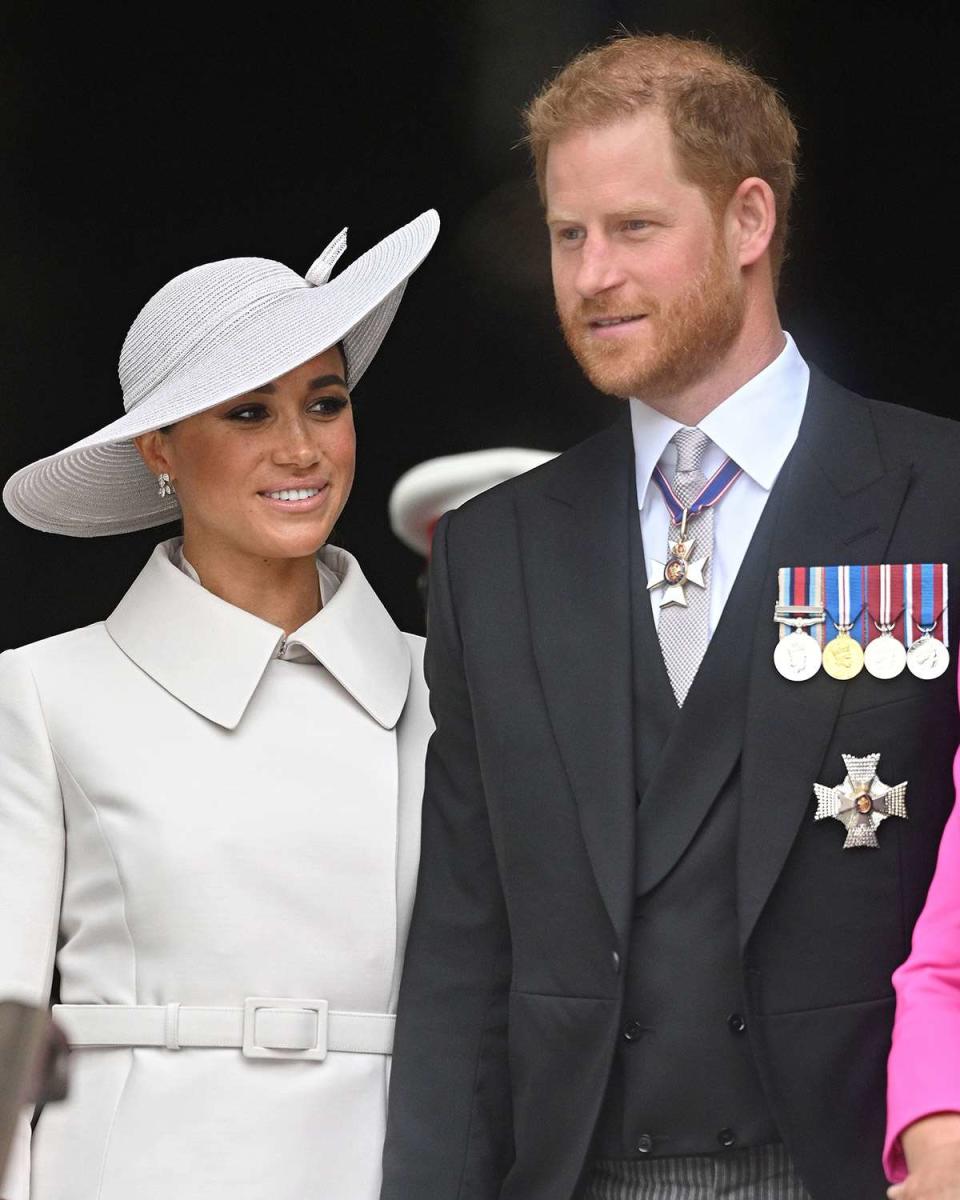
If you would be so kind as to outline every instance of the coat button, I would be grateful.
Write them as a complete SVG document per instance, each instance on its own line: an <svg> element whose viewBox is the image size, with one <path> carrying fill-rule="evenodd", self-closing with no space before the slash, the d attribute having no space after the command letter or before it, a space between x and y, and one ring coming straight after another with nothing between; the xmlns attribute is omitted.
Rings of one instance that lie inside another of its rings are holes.
<svg viewBox="0 0 960 1200"><path fill-rule="evenodd" d="M742 1034L746 1029L746 1022L744 1017L739 1013L732 1013L728 1018L727 1022L730 1029L734 1034Z"/></svg>
<svg viewBox="0 0 960 1200"><path fill-rule="evenodd" d="M639 1154L649 1154L653 1148L653 1139L650 1134L644 1133L638 1137L636 1149Z"/></svg>
<svg viewBox="0 0 960 1200"><path fill-rule="evenodd" d="M725 1148L729 1148L735 1145L737 1140L733 1131L727 1127L718 1132L717 1138L720 1145Z"/></svg>
<svg viewBox="0 0 960 1200"><path fill-rule="evenodd" d="M614 950L611 955L611 961L614 974L620 974L621 959L619 953Z"/></svg>
<svg viewBox="0 0 960 1200"><path fill-rule="evenodd" d="M624 1025L623 1036L626 1041L631 1042L638 1040L643 1035L645 1028L639 1020L631 1020Z"/></svg>

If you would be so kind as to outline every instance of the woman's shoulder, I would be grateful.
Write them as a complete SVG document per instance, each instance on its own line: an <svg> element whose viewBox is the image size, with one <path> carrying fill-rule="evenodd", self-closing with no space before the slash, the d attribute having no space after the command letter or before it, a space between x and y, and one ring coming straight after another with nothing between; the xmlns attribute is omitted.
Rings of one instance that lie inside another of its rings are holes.
<svg viewBox="0 0 960 1200"><path fill-rule="evenodd" d="M66 631L22 645L5 649L0 654L0 680L18 675L26 670L34 673L54 670L73 671L88 665L91 659L100 656L104 650L114 645L107 632L104 621Z"/></svg>
<svg viewBox="0 0 960 1200"><path fill-rule="evenodd" d="M422 668L422 665L426 640L423 636L403 631L401 631L403 637L407 643L409 649L414 663Z"/></svg>

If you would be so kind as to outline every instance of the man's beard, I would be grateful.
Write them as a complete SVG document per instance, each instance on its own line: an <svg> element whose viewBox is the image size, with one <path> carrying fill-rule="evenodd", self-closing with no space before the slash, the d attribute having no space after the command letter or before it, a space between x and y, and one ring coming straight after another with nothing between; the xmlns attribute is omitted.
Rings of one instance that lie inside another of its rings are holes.
<svg viewBox="0 0 960 1200"><path fill-rule="evenodd" d="M739 280L731 276L718 240L711 258L698 277L679 296L664 305L652 300L622 298L580 302L573 313L558 311L564 336L570 350L593 385L605 393L623 397L632 396L652 402L676 396L706 376L720 362L737 337L744 321L745 301ZM608 316L625 315L644 312L643 322L653 328L638 330L639 339L602 339L591 332L587 323ZM640 339L651 338L646 346Z"/></svg>

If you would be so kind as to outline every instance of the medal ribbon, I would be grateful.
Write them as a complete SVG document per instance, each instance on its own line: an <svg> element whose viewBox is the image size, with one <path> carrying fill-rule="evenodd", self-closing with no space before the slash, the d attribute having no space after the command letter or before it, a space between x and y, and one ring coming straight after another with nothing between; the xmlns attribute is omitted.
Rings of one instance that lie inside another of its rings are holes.
<svg viewBox="0 0 960 1200"><path fill-rule="evenodd" d="M937 626L941 624L940 639L947 646L947 563L905 564L905 582L908 588L906 610L910 617L905 631L907 644L911 645L921 637L920 625L937 637Z"/></svg>
<svg viewBox="0 0 960 1200"><path fill-rule="evenodd" d="M671 485L658 465L654 470L653 479L661 492L674 524L681 525L685 510L689 518L717 504L744 471L729 456L707 482L689 506L684 506L676 495Z"/></svg>
<svg viewBox="0 0 960 1200"><path fill-rule="evenodd" d="M860 641L861 631L858 627L863 609L861 568L854 566L840 565L823 568L825 575L825 609L830 621L837 627L850 625L850 636Z"/></svg>
<svg viewBox="0 0 960 1200"><path fill-rule="evenodd" d="M875 564L866 568L867 595L866 602L870 618L865 645L881 635L876 625L893 625L890 635L904 642L904 573L901 567L894 568L891 564Z"/></svg>
<svg viewBox="0 0 960 1200"><path fill-rule="evenodd" d="M880 635L873 622L896 625L891 633L909 647L921 637L919 626L934 627L932 631L948 648L948 566L944 563L908 563L904 564L878 564L866 566L796 567L779 568L778 577L779 603L784 606L822 605L834 625L851 624L850 635L864 647ZM821 625L806 630L821 643L831 640L832 630ZM781 624L781 637L787 636L791 629Z"/></svg>
<svg viewBox="0 0 960 1200"><path fill-rule="evenodd" d="M816 606L823 609L825 602L825 577L828 569L823 567L779 568L778 577L779 603L785 606ZM823 647L825 639L824 622L819 622L803 629ZM788 636L793 630L789 623L781 622L780 638Z"/></svg>

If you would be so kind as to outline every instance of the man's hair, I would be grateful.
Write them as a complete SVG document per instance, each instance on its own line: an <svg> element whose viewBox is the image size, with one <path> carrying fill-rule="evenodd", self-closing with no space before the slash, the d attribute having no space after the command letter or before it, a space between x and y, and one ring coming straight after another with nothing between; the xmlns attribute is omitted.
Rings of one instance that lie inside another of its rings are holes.
<svg viewBox="0 0 960 1200"><path fill-rule="evenodd" d="M777 224L769 250L775 282L784 258L789 210L797 176L798 133L788 110L775 88L729 54L706 42L665 35L622 35L599 47L580 54L547 83L525 110L524 117L541 195L545 199L544 177L549 143L568 132L611 124L653 106L664 112L673 134L679 166L687 180L702 188L716 210L726 204L743 179L757 175L770 185L776 200Z"/></svg>

